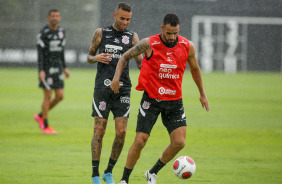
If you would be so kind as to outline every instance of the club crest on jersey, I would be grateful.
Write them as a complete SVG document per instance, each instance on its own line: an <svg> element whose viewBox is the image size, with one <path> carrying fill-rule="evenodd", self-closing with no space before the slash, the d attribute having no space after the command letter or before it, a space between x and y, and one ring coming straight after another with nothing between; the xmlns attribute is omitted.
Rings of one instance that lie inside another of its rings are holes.
<svg viewBox="0 0 282 184"><path fill-rule="evenodd" d="M63 39L64 38L64 34L61 30L59 33L58 31L58 35L60 39Z"/></svg>
<svg viewBox="0 0 282 184"><path fill-rule="evenodd" d="M150 102L144 101L143 105L142 106L143 109L149 109L149 108L151 104Z"/></svg>
<svg viewBox="0 0 282 184"><path fill-rule="evenodd" d="M129 44L129 37L127 36L122 36L122 43L127 44Z"/></svg>
<svg viewBox="0 0 282 184"><path fill-rule="evenodd" d="M47 78L47 82L49 85L53 85L53 78Z"/></svg>
<svg viewBox="0 0 282 184"><path fill-rule="evenodd" d="M99 108L99 109L103 111L104 110L106 109L106 102L102 101L100 102L98 103L100 103Z"/></svg>

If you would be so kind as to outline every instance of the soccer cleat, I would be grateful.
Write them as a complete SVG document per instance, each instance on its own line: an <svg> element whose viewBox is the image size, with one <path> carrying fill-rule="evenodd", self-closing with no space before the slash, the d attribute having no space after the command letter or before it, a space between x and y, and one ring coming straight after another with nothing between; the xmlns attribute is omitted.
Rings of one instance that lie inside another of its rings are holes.
<svg viewBox="0 0 282 184"><path fill-rule="evenodd" d="M105 173L102 175L102 179L107 183L105 184L114 184L113 178L113 174L111 173Z"/></svg>
<svg viewBox="0 0 282 184"><path fill-rule="evenodd" d="M147 179L148 183L146 184L156 184L157 175L154 173L152 175L149 171L149 169L145 174L145 178Z"/></svg>
<svg viewBox="0 0 282 184"><path fill-rule="evenodd" d="M122 180L118 183L121 184L127 184L125 180Z"/></svg>
<svg viewBox="0 0 282 184"><path fill-rule="evenodd" d="M102 184L100 180L100 177L98 176L94 176L96 177L92 177L92 180L93 184Z"/></svg>
<svg viewBox="0 0 282 184"><path fill-rule="evenodd" d="M54 129L49 126L47 127L43 130L43 134L57 134L57 133Z"/></svg>
<svg viewBox="0 0 282 184"><path fill-rule="evenodd" d="M41 117L37 114L36 113L33 117L36 122L37 120L37 122L39 126L42 131L44 130L44 121L42 117Z"/></svg>

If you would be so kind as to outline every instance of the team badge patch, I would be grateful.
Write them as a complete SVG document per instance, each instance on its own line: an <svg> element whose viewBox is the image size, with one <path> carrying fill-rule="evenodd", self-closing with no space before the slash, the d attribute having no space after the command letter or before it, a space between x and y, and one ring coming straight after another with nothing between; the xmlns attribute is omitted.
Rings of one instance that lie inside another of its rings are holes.
<svg viewBox="0 0 282 184"><path fill-rule="evenodd" d="M129 37L127 36L122 36L122 43L127 44L129 44Z"/></svg>
<svg viewBox="0 0 282 184"><path fill-rule="evenodd" d="M98 103L100 103L99 108L99 109L103 111L104 110L106 109L106 102L102 101L100 102Z"/></svg>
<svg viewBox="0 0 282 184"><path fill-rule="evenodd" d="M64 34L61 30L58 34L60 39L63 39L64 38Z"/></svg>
<svg viewBox="0 0 282 184"><path fill-rule="evenodd" d="M151 103L150 103L146 101L145 100L142 106L143 109L149 109Z"/></svg>

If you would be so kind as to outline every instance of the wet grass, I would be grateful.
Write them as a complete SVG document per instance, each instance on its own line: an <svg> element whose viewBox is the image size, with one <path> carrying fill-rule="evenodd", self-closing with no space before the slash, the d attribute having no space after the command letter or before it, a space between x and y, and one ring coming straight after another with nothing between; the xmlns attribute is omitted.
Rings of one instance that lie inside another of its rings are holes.
<svg viewBox="0 0 282 184"><path fill-rule="evenodd" d="M248 183L261 184L277 184L282 182L282 75L278 73L239 73L235 75L228 75L221 73L203 74L205 89L209 99L211 110L207 113L201 108L197 88L192 79L190 74L187 70L183 82L183 101L188 124L186 146L177 156L188 155L195 160L197 167L195 175L190 180L181 180L175 177L172 171L172 162L168 163L158 174L158 184L183 184L187 183L236 184ZM66 83L65 97L64 101L51 111L49 117L50 125L60 133L55 136L42 135L37 125L32 118L33 114L39 112L43 93L37 86L37 70L33 68L0 68L0 183L11 184L25 184L50 183L54 184L71 183L91 183L91 160L90 145L93 129L93 119L90 115L93 89L96 70L88 69L70 69L72 76ZM169 142L169 137L159 118L154 128L151 136L131 176L130 184L141 184L146 183L143 175L157 160ZM137 113L142 93L132 88L131 111L126 140L124 149L114 170L114 179L116 183L120 180L128 151L134 139ZM114 137L114 126L111 115L104 140L100 168L101 174L106 167ZM134 88L136 85L139 71L131 70L131 76Z"/></svg>

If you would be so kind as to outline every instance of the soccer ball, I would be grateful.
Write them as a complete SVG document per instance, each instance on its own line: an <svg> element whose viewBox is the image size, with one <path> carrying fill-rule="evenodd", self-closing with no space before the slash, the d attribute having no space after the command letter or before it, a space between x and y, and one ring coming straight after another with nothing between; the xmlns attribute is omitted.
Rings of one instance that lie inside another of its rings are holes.
<svg viewBox="0 0 282 184"><path fill-rule="evenodd" d="M181 156L174 161L173 165L173 169L174 173L178 178L183 179L188 179L193 175L194 175L196 169L196 165L194 161L191 157L187 156Z"/></svg>

